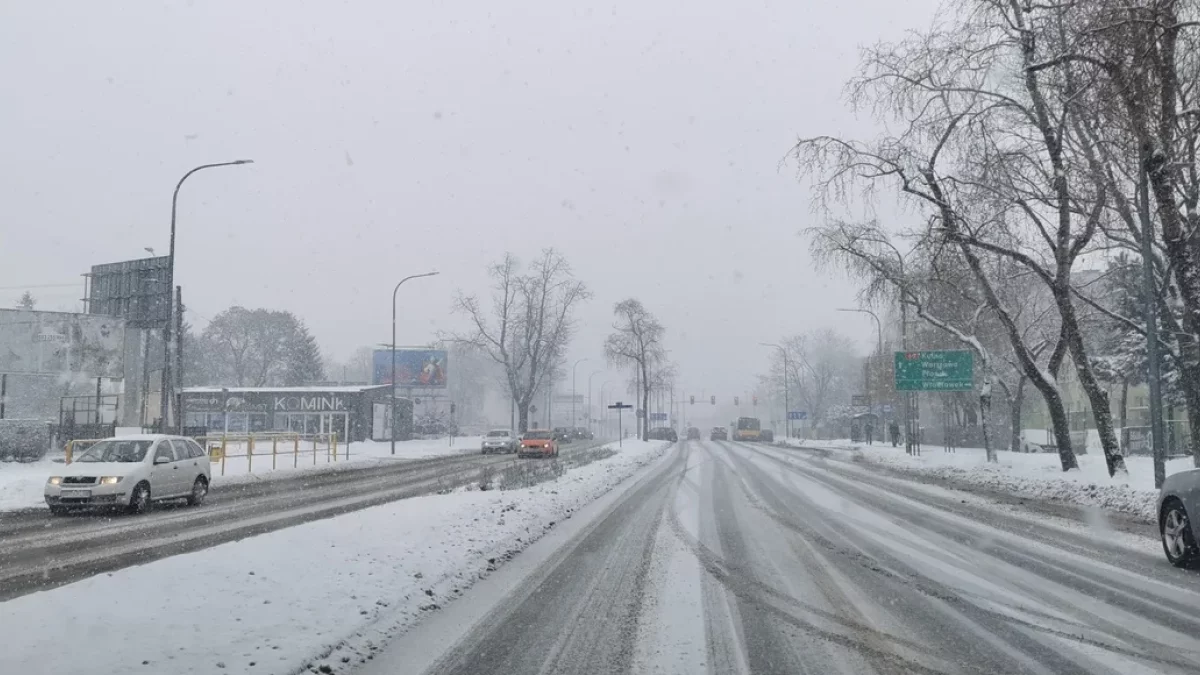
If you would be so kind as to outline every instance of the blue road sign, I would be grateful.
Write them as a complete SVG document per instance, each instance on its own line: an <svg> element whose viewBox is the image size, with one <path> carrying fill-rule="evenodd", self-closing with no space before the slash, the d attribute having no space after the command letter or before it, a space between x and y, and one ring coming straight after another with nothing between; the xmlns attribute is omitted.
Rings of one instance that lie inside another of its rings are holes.
<svg viewBox="0 0 1200 675"><path fill-rule="evenodd" d="M807 417L807 411L788 411L788 419L793 420L805 420Z"/></svg>
<svg viewBox="0 0 1200 675"><path fill-rule="evenodd" d="M668 413L664 412L651 412L651 421L666 421L668 418Z"/></svg>

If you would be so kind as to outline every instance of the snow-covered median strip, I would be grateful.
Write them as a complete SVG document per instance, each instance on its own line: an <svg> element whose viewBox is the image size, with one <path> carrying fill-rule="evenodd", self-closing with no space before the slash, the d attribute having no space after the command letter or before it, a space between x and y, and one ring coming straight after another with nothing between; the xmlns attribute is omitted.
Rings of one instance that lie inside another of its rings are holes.
<svg viewBox="0 0 1200 675"><path fill-rule="evenodd" d="M1150 522L1155 521L1155 505L1158 491L1154 489L1152 459L1144 456L1126 457L1128 475L1109 478L1102 454L1094 453L1077 456L1080 467L1078 471L1062 472L1058 456L1052 453L1026 453L998 452L998 463L988 463L982 448L960 448L949 454L940 447L925 447L920 457L906 454L903 447L894 448L883 444L867 445L842 441L807 441L801 447L816 448L835 453L841 459L885 466L892 469L941 480L959 486L971 486L1046 501L1052 501L1128 514ZM1193 469L1191 457L1173 459L1167 462L1167 474Z"/></svg>
<svg viewBox="0 0 1200 675"><path fill-rule="evenodd" d="M310 442L301 441L299 453L295 453L291 442L279 442L273 459L271 441L259 441L253 457L246 457L245 443L230 445L223 472L220 461L211 464L214 486L294 477L296 471L308 472L343 471L383 462L465 454L479 454L481 437L456 437L452 446L447 438L402 441L396 443L397 455L391 455L390 443L373 441L355 442L350 445L348 458L345 444L339 445L337 461L333 461L329 448L322 446L314 453ZM48 459L30 463L0 462L0 511L45 507L43 492L47 479L62 469L61 454L58 462Z"/></svg>
<svg viewBox="0 0 1200 675"><path fill-rule="evenodd" d="M571 514L663 455L668 443L627 441L616 455L571 470L556 479L523 490L475 491L408 499L114 572L0 604L0 630L7 646L0 654L0 672L70 672L78 667L80 654L86 654L87 671L96 675L133 672L208 673L252 673L343 672L370 655L388 636L402 631L461 592ZM64 648L63 636L69 636L70 648Z"/></svg>

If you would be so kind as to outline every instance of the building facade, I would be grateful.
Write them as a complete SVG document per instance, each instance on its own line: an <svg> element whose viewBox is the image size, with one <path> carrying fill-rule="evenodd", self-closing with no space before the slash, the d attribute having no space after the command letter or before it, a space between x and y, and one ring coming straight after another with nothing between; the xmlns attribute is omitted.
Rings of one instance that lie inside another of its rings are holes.
<svg viewBox="0 0 1200 675"><path fill-rule="evenodd" d="M393 425L397 432L397 439L407 439L412 433L412 402L398 397L395 425L388 422L391 405L390 387L379 386L267 387L194 387L183 390L182 403L187 427L206 429L209 435L227 434L234 435L275 432L292 432L308 437L337 433L339 439L353 441L390 440Z"/></svg>

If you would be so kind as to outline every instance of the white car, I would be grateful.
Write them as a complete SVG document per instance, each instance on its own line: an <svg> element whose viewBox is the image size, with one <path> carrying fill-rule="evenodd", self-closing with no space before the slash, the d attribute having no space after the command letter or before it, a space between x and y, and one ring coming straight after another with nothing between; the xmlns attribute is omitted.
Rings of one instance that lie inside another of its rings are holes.
<svg viewBox="0 0 1200 675"><path fill-rule="evenodd" d="M189 438L160 435L135 435L101 440L75 457L73 462L48 479L44 492L45 499L52 513L58 515L75 508L102 506L124 507L135 514L145 511L153 501L186 498L189 504L200 506L208 492L211 479L210 460L199 444Z"/></svg>
<svg viewBox="0 0 1200 675"><path fill-rule="evenodd" d="M482 444L482 454L501 453L516 453L519 448L520 442L516 434L508 429L495 429L490 431L483 437Z"/></svg>

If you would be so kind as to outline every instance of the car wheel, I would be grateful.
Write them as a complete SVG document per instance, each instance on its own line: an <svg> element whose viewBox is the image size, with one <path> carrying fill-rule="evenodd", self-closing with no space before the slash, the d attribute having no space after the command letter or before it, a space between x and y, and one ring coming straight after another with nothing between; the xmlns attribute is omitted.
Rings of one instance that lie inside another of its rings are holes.
<svg viewBox="0 0 1200 675"><path fill-rule="evenodd" d="M127 509L128 512L137 514L143 513L149 509L150 505L150 487L145 481L136 485L131 496L130 503Z"/></svg>
<svg viewBox="0 0 1200 675"><path fill-rule="evenodd" d="M1192 532L1189 519L1182 503L1176 499L1171 499L1164 504L1162 516L1160 520L1160 529L1164 552L1169 562L1178 567L1184 567L1196 561L1198 557L1197 545Z"/></svg>
<svg viewBox="0 0 1200 675"><path fill-rule="evenodd" d="M188 504L192 506L201 506L203 503L209 488L207 480L202 476L196 478L191 493L187 499Z"/></svg>

